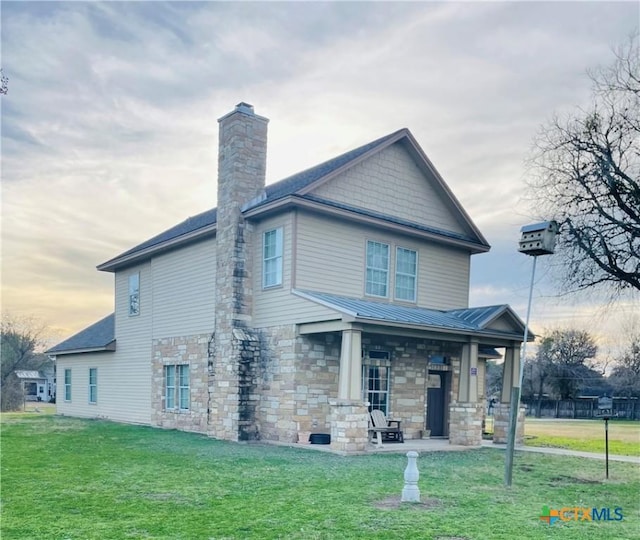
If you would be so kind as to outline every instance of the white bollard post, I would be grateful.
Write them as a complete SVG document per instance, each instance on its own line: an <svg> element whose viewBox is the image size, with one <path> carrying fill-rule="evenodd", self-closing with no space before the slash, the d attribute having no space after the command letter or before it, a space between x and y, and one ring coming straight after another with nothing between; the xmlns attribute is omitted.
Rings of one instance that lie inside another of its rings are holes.
<svg viewBox="0 0 640 540"><path fill-rule="evenodd" d="M420 502L420 491L417 485L419 478L419 472L417 466L418 453L414 451L409 451L406 455L408 459L408 463L404 473L405 484L402 493L401 502Z"/></svg>

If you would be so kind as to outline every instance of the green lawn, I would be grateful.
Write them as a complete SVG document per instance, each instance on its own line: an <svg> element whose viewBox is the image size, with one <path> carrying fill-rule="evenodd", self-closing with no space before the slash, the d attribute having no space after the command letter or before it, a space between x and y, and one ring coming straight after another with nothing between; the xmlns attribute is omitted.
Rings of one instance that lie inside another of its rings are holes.
<svg viewBox="0 0 640 540"><path fill-rule="evenodd" d="M581 420L547 419L525 418L525 444L531 446L540 446L564 448L605 454L605 428L603 420ZM609 453L634 456L640 456L640 421L610 420L608 425Z"/></svg>
<svg viewBox="0 0 640 540"><path fill-rule="evenodd" d="M1 467L2 508L1 539L220 539L461 539L640 539L640 472L634 464L610 463L610 479L605 482L603 462L516 452L513 488L503 487L504 452L492 448L455 452L424 453L419 460L422 505L398 504L406 461L403 455L379 454L347 458L303 449L221 442L195 434L30 413L3 416ZM539 519L544 504L552 508L573 507L623 508L623 521L563 522L551 526Z"/></svg>

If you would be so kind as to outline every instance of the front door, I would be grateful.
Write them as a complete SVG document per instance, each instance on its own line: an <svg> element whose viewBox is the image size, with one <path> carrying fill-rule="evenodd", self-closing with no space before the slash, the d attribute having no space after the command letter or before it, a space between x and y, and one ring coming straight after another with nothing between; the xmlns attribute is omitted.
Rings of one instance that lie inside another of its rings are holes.
<svg viewBox="0 0 640 540"><path fill-rule="evenodd" d="M428 377L427 394L426 429L430 430L430 436L435 437L440 437L445 436L445 408L446 372L429 371Z"/></svg>

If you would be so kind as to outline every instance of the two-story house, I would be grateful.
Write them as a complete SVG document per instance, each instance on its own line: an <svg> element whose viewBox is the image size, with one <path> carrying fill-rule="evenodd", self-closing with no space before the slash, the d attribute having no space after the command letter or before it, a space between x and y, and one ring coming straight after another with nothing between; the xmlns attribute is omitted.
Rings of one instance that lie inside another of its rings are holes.
<svg viewBox="0 0 640 540"><path fill-rule="evenodd" d="M402 421L405 438L420 438L424 432L473 446L481 441L486 358L502 347L505 356L503 403L496 413L507 416L512 383L518 376L518 355L525 325L507 305L468 308L470 255L489 251L489 245L408 130L400 130L274 184L265 186L267 119L256 114L250 104L242 103L219 121L218 206L181 223L97 267L115 275L115 312L48 351L56 356L59 382L57 406L59 414L102 418L200 432L221 439L296 442L299 432L330 432L332 448L347 452L363 451L367 445L368 408L377 408Z"/></svg>

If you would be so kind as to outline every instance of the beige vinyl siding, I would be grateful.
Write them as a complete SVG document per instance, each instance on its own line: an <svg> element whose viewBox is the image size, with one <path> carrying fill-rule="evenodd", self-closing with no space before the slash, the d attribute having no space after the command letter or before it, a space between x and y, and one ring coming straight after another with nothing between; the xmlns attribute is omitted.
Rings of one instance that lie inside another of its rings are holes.
<svg viewBox="0 0 640 540"><path fill-rule="evenodd" d="M517 331L517 330L514 324L508 320L503 316L492 322L486 327L489 329L501 331L512 332Z"/></svg>
<svg viewBox="0 0 640 540"><path fill-rule="evenodd" d="M58 380L56 401L57 414L89 418L101 418L132 423L150 424L150 404L148 399L144 399L144 387L150 385L150 373L144 380L140 378L138 366L131 364L125 356L116 352L99 352L57 356L56 367ZM89 368L97 368L97 400L95 404L89 403ZM64 401L64 372L67 367L71 369L72 383L71 387L72 397L70 402Z"/></svg>
<svg viewBox="0 0 640 540"><path fill-rule="evenodd" d="M145 263L116 273L115 284L115 306L116 310L115 327L116 343L115 364L121 371L117 378L120 395L127 396L121 406L124 410L122 419L134 422L150 423L151 383L151 332L153 316L153 283L150 263ZM128 316L128 275L137 270L140 274L140 314L136 316Z"/></svg>
<svg viewBox="0 0 640 540"><path fill-rule="evenodd" d="M299 323L338 318L336 312L295 296L290 292L293 287L293 261L296 250L294 246L294 230L297 226L294 212L288 212L276 217L259 222L255 226L255 237L253 263L253 298L254 306L252 323L254 327L265 327L293 323ZM264 232L278 228L283 227L283 254L282 285L263 289L262 278L262 262L263 236Z"/></svg>
<svg viewBox="0 0 640 540"><path fill-rule="evenodd" d="M159 338L212 333L214 326L215 312L216 239L207 240L155 257L151 263L153 286L153 306L154 312L152 338Z"/></svg>
<svg viewBox="0 0 640 540"><path fill-rule="evenodd" d="M465 233L465 229L443 202L439 193L434 187L436 179L425 175L401 143L396 143L313 190L313 195L397 217L428 226L459 233Z"/></svg>
<svg viewBox="0 0 640 540"><path fill-rule="evenodd" d="M401 247L414 250L418 252L417 302L398 301L397 303L437 309L454 309L468 306L469 272L469 256L467 252L404 236L317 215L300 213L297 220L298 238L296 252L296 288L324 292L346 296L394 302L395 270L395 247ZM365 296L365 261L367 240L390 244L390 260L388 297L384 299Z"/></svg>

